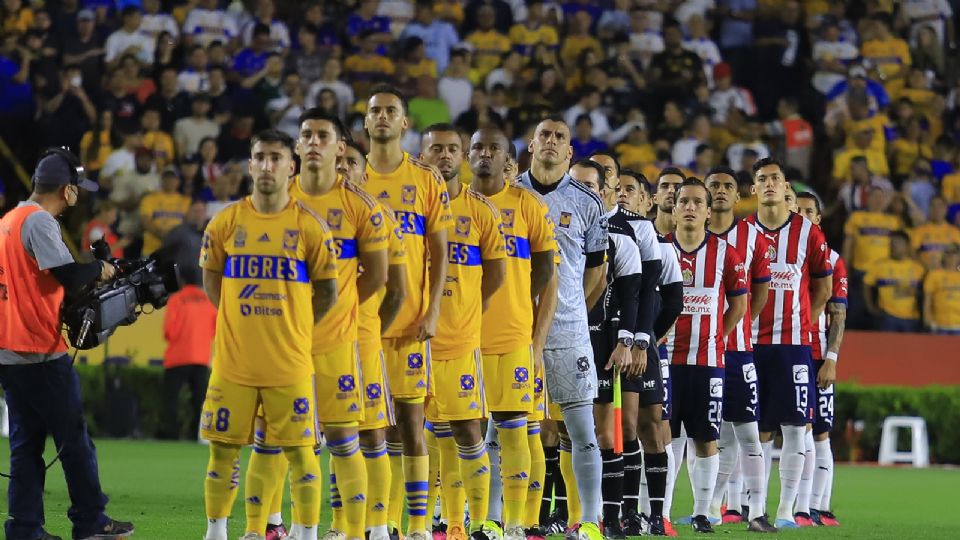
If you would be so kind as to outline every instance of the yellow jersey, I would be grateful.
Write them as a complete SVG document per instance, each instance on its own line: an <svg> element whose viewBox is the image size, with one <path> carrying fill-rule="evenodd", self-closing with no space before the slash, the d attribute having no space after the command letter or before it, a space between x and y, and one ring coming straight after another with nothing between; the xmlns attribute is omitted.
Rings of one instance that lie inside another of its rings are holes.
<svg viewBox="0 0 960 540"><path fill-rule="evenodd" d="M559 57L563 66L572 68L579 65L580 55L584 49L591 48L596 52L598 58L603 58L604 51L599 41L592 36L569 36L565 37L564 42L559 53Z"/></svg>
<svg viewBox="0 0 960 540"><path fill-rule="evenodd" d="M464 185L456 198L451 201L451 212L454 225L448 230L448 272L441 302L440 315L435 336L431 340L431 354L435 360L448 360L462 358L481 346L481 322L483 313L481 289L483 272L482 262L506 258L506 252L500 214L494 205L479 193Z"/></svg>
<svg viewBox="0 0 960 540"><path fill-rule="evenodd" d="M911 243L914 250L918 252L921 262L928 268L936 268L940 267L943 251L952 244L960 244L960 228L948 223L935 223L929 222L915 228L911 234Z"/></svg>
<svg viewBox="0 0 960 540"><path fill-rule="evenodd" d="M958 171L944 176L942 182L942 193L949 205L960 203L960 171Z"/></svg>
<svg viewBox="0 0 960 540"><path fill-rule="evenodd" d="M485 78L488 73L500 65L503 53L508 52L511 48L511 43L509 38L505 35L495 30L482 31L478 30L472 33L467 37L466 41L475 47L474 64L481 78Z"/></svg>
<svg viewBox="0 0 960 540"><path fill-rule="evenodd" d="M639 171L656 161L656 156L651 144L646 144L636 145L625 142L616 146L614 150L619 155L622 168L627 168Z"/></svg>
<svg viewBox="0 0 960 540"><path fill-rule="evenodd" d="M143 147L152 151L154 156L156 168L161 170L174 161L176 156L174 142L170 135L162 131L156 131L154 132L145 132L143 136Z"/></svg>
<svg viewBox="0 0 960 540"><path fill-rule="evenodd" d="M878 305L887 314L897 318L914 320L920 317L918 301L918 295L925 271L922 265L910 259L897 260L885 259L871 265L870 270L866 275L864 283L878 289Z"/></svg>
<svg viewBox="0 0 960 540"><path fill-rule="evenodd" d="M849 119L845 120L843 124L843 128L845 135L844 147L850 149L855 148L854 139L854 135L860 131L867 128L873 129L873 135L870 144L868 148L877 152L886 153L887 133L893 129L889 117L885 114L877 113L859 120Z"/></svg>
<svg viewBox="0 0 960 540"><path fill-rule="evenodd" d="M854 211L848 219L844 227L844 232L846 236L853 238L853 256L852 267L857 270L866 272L873 263L888 258L890 253L890 235L895 231L902 229L902 224L899 218L889 214L864 211Z"/></svg>
<svg viewBox="0 0 960 540"><path fill-rule="evenodd" d="M395 64L388 58L375 54L366 55L362 54L354 54L347 57L344 63L344 70L347 76L350 81L373 81L385 75L393 75L395 72Z"/></svg>
<svg viewBox="0 0 960 540"><path fill-rule="evenodd" d="M383 174L374 171L368 162L366 170L368 179L363 188L386 207L393 209L395 217L403 234L406 253L407 286L404 304L392 325L382 336L390 338L414 336L416 326L425 314L428 307L430 287L427 271L428 260L427 245L427 235L446 229L451 221L449 197L442 177L436 169L404 153L402 162L395 171Z"/></svg>
<svg viewBox="0 0 960 540"><path fill-rule="evenodd" d="M313 354L326 354L349 342L357 341L357 326L359 303L357 285L359 263L358 254L388 249L388 230L385 226L381 208L371 197L356 186L338 179L329 192L318 196L310 196L302 190L299 176L291 183L290 195L304 204L324 219L333 237L337 263L338 294L336 303L321 320L314 324Z"/></svg>
<svg viewBox="0 0 960 540"><path fill-rule="evenodd" d="M407 76L413 79L417 79L424 76L428 77L437 78L438 76L437 66L435 61L427 58L423 58L418 63L406 63L405 66Z"/></svg>
<svg viewBox="0 0 960 540"><path fill-rule="evenodd" d="M313 375L314 369L311 354L311 342L313 331L313 282L337 277L335 257L331 233L318 215L294 199L278 214L260 214L248 197L223 209L208 224L201 244L200 267L222 274L214 348L213 369L226 379L237 384L256 387L277 387L297 384Z"/></svg>
<svg viewBox="0 0 960 540"><path fill-rule="evenodd" d="M923 142L915 142L904 139L898 139L892 143L891 150L894 174L901 176L908 176L913 172L915 161L921 157L927 160L932 159L932 148L927 144Z"/></svg>
<svg viewBox="0 0 960 540"><path fill-rule="evenodd" d="M868 170L873 174L880 176L889 177L890 174L888 162L885 154L881 151L870 148L863 150L852 147L841 151L835 156L832 174L835 181L852 181L852 177L850 171L850 165L853 158L861 156L866 158Z"/></svg>
<svg viewBox="0 0 960 540"><path fill-rule="evenodd" d="M359 305L358 341L362 355L366 351L377 351L381 349L381 320L379 314L379 309L385 295L386 287L382 287L378 292ZM404 265L406 261L406 254L402 231L392 212L378 203L378 208L383 214L385 228L389 231L388 238L388 265Z"/></svg>
<svg viewBox="0 0 960 540"><path fill-rule="evenodd" d="M861 53L865 60L870 60L885 79L899 72L901 66L911 66L911 58L908 44L904 40L897 38L891 38L884 40L873 39L862 44Z"/></svg>
<svg viewBox="0 0 960 540"><path fill-rule="evenodd" d="M525 24L515 24L509 31L508 37L515 50L524 56L532 56L537 45L543 44L549 47L556 47L559 41L557 30L552 26L543 24L535 28L530 28Z"/></svg>
<svg viewBox="0 0 960 540"><path fill-rule="evenodd" d="M924 281L924 294L932 298L932 313L924 314L941 329L960 330L960 272L953 269L936 269L930 271Z"/></svg>
<svg viewBox="0 0 960 540"><path fill-rule="evenodd" d="M155 225L165 232L169 232L173 228L182 223L191 203L191 199L184 195L177 193L152 192L145 195L140 204L139 212L142 219L152 219ZM161 246L163 238L155 235L149 231L145 231L142 253L146 256L152 253Z"/></svg>
<svg viewBox="0 0 960 540"><path fill-rule="evenodd" d="M533 337L534 314L531 293L531 253L557 251L554 227L548 217L548 207L537 194L522 187L508 183L503 190L486 198L500 211L506 247L507 265L504 283L491 298L483 319L481 338L481 349L483 354L495 355L508 353L530 345Z"/></svg>

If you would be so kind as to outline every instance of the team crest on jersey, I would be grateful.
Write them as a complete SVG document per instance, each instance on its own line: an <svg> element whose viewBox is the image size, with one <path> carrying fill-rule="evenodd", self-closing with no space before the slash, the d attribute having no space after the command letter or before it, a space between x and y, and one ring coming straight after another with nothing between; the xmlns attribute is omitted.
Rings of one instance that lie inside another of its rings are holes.
<svg viewBox="0 0 960 540"><path fill-rule="evenodd" d="M327 222L330 229L340 231L342 224L342 211L339 209L329 209L327 215Z"/></svg>
<svg viewBox="0 0 960 540"><path fill-rule="evenodd" d="M569 228L572 220L572 214L568 212L561 212L559 222L559 227Z"/></svg>
<svg viewBox="0 0 960 540"><path fill-rule="evenodd" d="M408 368L413 369L421 369L423 366L423 355L419 353L412 353L408 355Z"/></svg>
<svg viewBox="0 0 960 540"><path fill-rule="evenodd" d="M688 268L684 268L682 271L683 285L686 286L692 286L694 281L694 276L692 271Z"/></svg>
<svg viewBox="0 0 960 540"><path fill-rule="evenodd" d="M403 204L414 205L416 198L416 186L412 185L403 185L401 192L401 201Z"/></svg>
<svg viewBox="0 0 960 540"><path fill-rule="evenodd" d="M588 358L584 356L577 359L577 369L581 372L585 372L589 371L589 364L590 362Z"/></svg>
<svg viewBox="0 0 960 540"><path fill-rule="evenodd" d="M775 261L777 257L777 252L776 248L772 245L768 245L766 254L766 258L770 261Z"/></svg>
<svg viewBox="0 0 960 540"><path fill-rule="evenodd" d="M353 375L343 375L338 378L338 387L341 392L352 392L355 388L355 380Z"/></svg>
<svg viewBox="0 0 960 540"><path fill-rule="evenodd" d="M293 407L295 414L301 415L309 412L309 399L302 397L294 400Z"/></svg>
<svg viewBox="0 0 960 540"><path fill-rule="evenodd" d="M371 400L375 400L381 398L382 392L381 385L378 383L372 383L366 386L366 393L367 399Z"/></svg>
<svg viewBox="0 0 960 540"><path fill-rule="evenodd" d="M709 383L709 393L710 397L723 398L723 386L724 382L722 378L710 378Z"/></svg>
<svg viewBox="0 0 960 540"><path fill-rule="evenodd" d="M534 380L534 393L537 394L542 393L543 389L543 379L540 377L535 377Z"/></svg>
<svg viewBox="0 0 960 540"><path fill-rule="evenodd" d="M467 237L470 232L471 218L467 216L458 216L457 219L455 231L457 235Z"/></svg>
<svg viewBox="0 0 960 540"><path fill-rule="evenodd" d="M528 381L529 377L529 373L527 368L521 367L517 367L514 371L514 376L516 381L520 383L524 383Z"/></svg>
<svg viewBox="0 0 960 540"><path fill-rule="evenodd" d="M502 223L504 227L508 228L512 228L514 225L514 209L504 209L502 212Z"/></svg>
<svg viewBox="0 0 960 540"><path fill-rule="evenodd" d="M473 376L469 374L463 374L460 378L460 388L465 391L469 391L475 389L475 380Z"/></svg>
<svg viewBox="0 0 960 540"><path fill-rule="evenodd" d="M383 222L383 217L381 212L375 212L370 218L371 224L375 227L379 227Z"/></svg>
<svg viewBox="0 0 960 540"><path fill-rule="evenodd" d="M246 240L247 234L245 227L241 225L236 228L234 235L234 248L241 248L245 247Z"/></svg>
<svg viewBox="0 0 960 540"><path fill-rule="evenodd" d="M299 231L292 229L286 229L284 232L282 246L284 250L296 250L298 245L299 239Z"/></svg>

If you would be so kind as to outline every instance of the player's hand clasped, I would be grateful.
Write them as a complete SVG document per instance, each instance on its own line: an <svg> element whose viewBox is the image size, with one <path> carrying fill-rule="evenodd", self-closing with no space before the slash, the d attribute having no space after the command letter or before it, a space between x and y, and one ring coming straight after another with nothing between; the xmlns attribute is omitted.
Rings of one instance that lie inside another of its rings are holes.
<svg viewBox="0 0 960 540"><path fill-rule="evenodd" d="M630 376L636 375L636 371L633 369L634 361L631 355L630 347L628 347L622 343L618 343L611 355L604 369L609 370L616 367L620 373Z"/></svg>
<svg viewBox="0 0 960 540"><path fill-rule="evenodd" d="M417 339L419 341L425 341L435 336L439 314L439 308L431 308L427 312L421 321L418 326Z"/></svg>

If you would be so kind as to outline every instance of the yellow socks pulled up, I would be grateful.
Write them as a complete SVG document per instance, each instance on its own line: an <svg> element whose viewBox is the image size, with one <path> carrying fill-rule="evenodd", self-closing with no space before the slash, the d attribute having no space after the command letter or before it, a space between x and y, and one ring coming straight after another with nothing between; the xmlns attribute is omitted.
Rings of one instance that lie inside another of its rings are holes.
<svg viewBox="0 0 960 540"><path fill-rule="evenodd" d="M404 473L402 453L402 443L386 441L387 451L391 473L388 510L388 521L400 530L403 514L405 508L404 489Z"/></svg>
<svg viewBox="0 0 960 540"><path fill-rule="evenodd" d="M429 468L429 456L411 456L403 455L402 460L403 475L409 520L407 529L410 533L420 531L430 531L427 527L427 507Z"/></svg>
<svg viewBox="0 0 960 540"><path fill-rule="evenodd" d="M211 442L210 447L210 454L204 486L205 511L208 519L224 519L229 517L237 494L240 470L239 459L240 447L221 443Z"/></svg>
<svg viewBox="0 0 960 540"><path fill-rule="evenodd" d="M355 433L339 440L333 441L328 441L327 446L331 456L331 470L335 471L336 479L336 487L342 508L342 531L350 538L363 538L365 530L366 494L368 481L366 468L359 446L359 436Z"/></svg>
<svg viewBox="0 0 960 540"><path fill-rule="evenodd" d="M528 491L524 509L524 527L529 528L537 526L539 522L539 517L542 501L546 470L545 456L540 434L541 432L540 423L535 421L528 421L527 428L527 440L531 459Z"/></svg>
<svg viewBox="0 0 960 540"><path fill-rule="evenodd" d="M424 427L424 432L425 444L427 448L429 462L428 475L427 508L428 516L432 516L442 489L440 476L441 464L441 459L440 438L448 438L452 436L449 425L445 423L433 423L427 420Z"/></svg>
<svg viewBox="0 0 960 540"><path fill-rule="evenodd" d="M361 452L364 458L368 480L365 522L367 530L372 530L379 527L387 528L388 520L388 503L392 478L392 473L388 456L386 443L382 442L372 447L361 446Z"/></svg>
<svg viewBox="0 0 960 540"><path fill-rule="evenodd" d="M521 417L508 420L495 421L495 426L500 443L501 455L506 459L501 459L501 475L503 486L503 511L502 516L504 529L523 525L525 516L524 511L529 489L529 477L531 460L529 446L527 439L527 421L525 417Z"/></svg>
<svg viewBox="0 0 960 540"><path fill-rule="evenodd" d="M581 503L579 497L575 474L572 462L572 445L568 436L564 434L560 434L560 452L559 463L563 481L565 485L566 490L568 513L568 524L571 526L581 521Z"/></svg>

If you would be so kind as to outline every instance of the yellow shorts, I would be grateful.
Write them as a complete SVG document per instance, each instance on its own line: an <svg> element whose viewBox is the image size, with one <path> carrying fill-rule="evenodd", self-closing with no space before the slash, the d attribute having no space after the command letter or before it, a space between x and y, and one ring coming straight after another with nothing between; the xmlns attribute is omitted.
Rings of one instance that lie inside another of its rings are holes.
<svg viewBox="0 0 960 540"><path fill-rule="evenodd" d="M298 384L280 387L259 388L241 385L224 379L217 371L212 371L202 412L201 434L204 439L227 444L244 445L252 443L255 419L262 405L262 413L265 419L264 442L269 445L282 447L313 446L318 444L314 399L314 381L312 377Z"/></svg>
<svg viewBox="0 0 960 540"><path fill-rule="evenodd" d="M546 395L544 377L542 365L535 362L534 371L534 405L533 410L528 416L528 421L543 421L546 417Z"/></svg>
<svg viewBox="0 0 960 540"><path fill-rule="evenodd" d="M549 400L548 408L549 418L554 421L563 422L563 416L560 404Z"/></svg>
<svg viewBox="0 0 960 540"><path fill-rule="evenodd" d="M530 413L534 411L534 399L535 377L532 350L531 346L527 346L505 354L495 355L483 355L483 370L488 409L495 412L521 412Z"/></svg>
<svg viewBox="0 0 960 540"><path fill-rule="evenodd" d="M431 376L426 405L426 419L432 422L481 419L486 416L486 408L484 398L484 380L481 373L480 350L475 351L456 359L442 361L434 359L431 364Z"/></svg>
<svg viewBox="0 0 960 540"><path fill-rule="evenodd" d="M382 342L388 382L393 398L425 398L429 376L430 362L429 343L419 341L415 338L407 337L403 338L384 338Z"/></svg>
<svg viewBox="0 0 960 540"><path fill-rule="evenodd" d="M327 353L313 355L316 385L317 418L320 424L360 422L364 419L364 410L362 396L364 381L361 375L359 352L356 342L348 342Z"/></svg>
<svg viewBox="0 0 960 540"><path fill-rule="evenodd" d="M365 387L363 397L364 417L359 429L363 431L384 428L395 424L395 420L390 390L387 382L382 349L372 347L368 351L362 345L360 349L361 359L361 371Z"/></svg>

